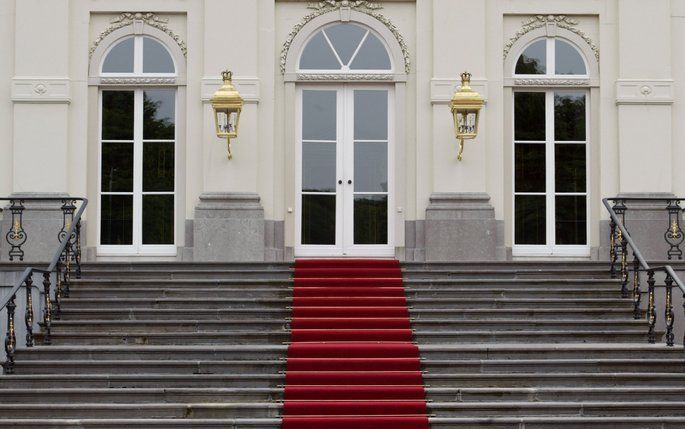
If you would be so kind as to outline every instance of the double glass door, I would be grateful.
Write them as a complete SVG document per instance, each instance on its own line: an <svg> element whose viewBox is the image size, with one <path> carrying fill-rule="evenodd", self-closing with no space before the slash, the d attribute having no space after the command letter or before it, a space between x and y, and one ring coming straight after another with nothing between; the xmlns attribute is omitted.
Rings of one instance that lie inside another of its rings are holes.
<svg viewBox="0 0 685 429"><path fill-rule="evenodd" d="M391 161L391 90L387 87L339 85L337 86L301 87L298 92L298 149L296 255L301 256L394 256L391 213L392 200Z"/></svg>
<svg viewBox="0 0 685 429"><path fill-rule="evenodd" d="M514 255L523 256L548 255L571 256L588 256L588 133L588 93L584 91L562 90L522 91L514 93Z"/></svg>

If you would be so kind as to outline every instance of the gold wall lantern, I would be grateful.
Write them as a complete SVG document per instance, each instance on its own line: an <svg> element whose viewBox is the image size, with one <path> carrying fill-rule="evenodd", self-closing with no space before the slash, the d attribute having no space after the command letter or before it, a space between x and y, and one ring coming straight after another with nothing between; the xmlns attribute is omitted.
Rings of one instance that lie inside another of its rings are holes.
<svg viewBox="0 0 685 429"><path fill-rule="evenodd" d="M478 133L478 127L480 111L484 103L482 96L478 93L472 90L470 86L471 74L467 72L461 73L461 85L455 92L450 102L450 106L453 118L456 137L459 141L459 150L457 159L461 162L464 144L464 140L474 139Z"/></svg>
<svg viewBox="0 0 685 429"><path fill-rule="evenodd" d="M214 112L216 128L216 133L219 138L227 138L228 160L232 159L231 146L231 138L236 138L238 134L238 130L241 111L243 106L243 99L232 83L232 71L222 71L223 85L213 95L210 100Z"/></svg>

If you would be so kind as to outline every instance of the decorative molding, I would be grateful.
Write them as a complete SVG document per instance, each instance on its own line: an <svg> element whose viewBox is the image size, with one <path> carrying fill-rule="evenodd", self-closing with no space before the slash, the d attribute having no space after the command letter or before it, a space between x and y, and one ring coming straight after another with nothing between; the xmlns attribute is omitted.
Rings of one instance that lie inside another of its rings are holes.
<svg viewBox="0 0 685 429"><path fill-rule="evenodd" d="M374 18L384 24L396 39L399 44L402 51L404 62L404 72L409 74L411 66L409 52L408 48L404 39L397 27L385 16L375 11L383 8L380 3L363 0L323 0L318 2L310 3L307 7L315 11L303 17L299 23L294 26L283 45L280 57L280 68L283 75L286 71L286 62L289 51L293 41L299 32L307 23L320 16L327 13L338 10L341 12L341 22L346 14L349 18L349 13L345 13L353 9L366 14Z"/></svg>
<svg viewBox="0 0 685 429"><path fill-rule="evenodd" d="M137 23L143 23L162 31L171 37L178 45L185 56L187 56L187 48L186 44L181 38L168 28L168 19L159 17L153 13L147 12L125 12L110 21L110 24L95 40L89 51L89 57L91 57L98 46L104 38L116 30Z"/></svg>
<svg viewBox="0 0 685 429"><path fill-rule="evenodd" d="M641 105L652 104L663 104L668 105L673 104L675 99L674 92L674 81L670 79L619 79L616 83L616 105L635 104Z"/></svg>
<svg viewBox="0 0 685 429"><path fill-rule="evenodd" d="M436 78L431 79L430 86L430 95L432 104L448 104L457 88L461 85L461 80L456 77L452 79ZM471 87L482 96L486 104L488 99L488 79L471 79Z"/></svg>
<svg viewBox="0 0 685 429"><path fill-rule="evenodd" d="M356 81L381 81L394 80L394 74L366 74L344 73L298 73L296 76L297 80L314 81L328 80L337 81L353 80Z"/></svg>
<svg viewBox="0 0 685 429"><path fill-rule="evenodd" d="M13 102L36 103L70 103L70 80L67 78L60 78L16 77L12 79L11 92L11 98Z"/></svg>
<svg viewBox="0 0 685 429"><path fill-rule="evenodd" d="M571 86L575 87L582 86L590 86L590 79L569 79L547 78L538 78L532 79L514 79L514 85L519 86Z"/></svg>
<svg viewBox="0 0 685 429"><path fill-rule="evenodd" d="M236 77L234 76L231 81L239 92L245 103L259 103L260 99L260 80L256 77ZM202 102L208 103L213 94L221 87L223 81L219 78L203 78L201 81L201 98Z"/></svg>
<svg viewBox="0 0 685 429"><path fill-rule="evenodd" d="M103 77L98 81L102 85L176 85L177 82L175 77L163 78L149 77Z"/></svg>
<svg viewBox="0 0 685 429"><path fill-rule="evenodd" d="M506 59L513 45L524 35L534 30L548 26L561 28L572 32L579 36L587 43L594 53L596 60L599 61L600 55L598 47L589 36L577 27L579 21L573 18L563 15L537 15L527 19L522 22L522 26L508 42L504 45L503 58Z"/></svg>

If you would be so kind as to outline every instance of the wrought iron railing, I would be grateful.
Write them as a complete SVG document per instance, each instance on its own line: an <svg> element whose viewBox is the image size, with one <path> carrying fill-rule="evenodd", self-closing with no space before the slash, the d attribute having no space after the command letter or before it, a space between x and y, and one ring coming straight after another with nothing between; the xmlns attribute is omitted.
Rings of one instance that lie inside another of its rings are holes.
<svg viewBox="0 0 685 429"><path fill-rule="evenodd" d="M673 289L677 287L681 292L685 301L685 285L670 265L650 266L640 251L626 227L625 216L628 209L627 203L631 202L648 203L652 207L663 202L663 210L667 210L669 224L664 236L668 248L666 254L669 260L675 256L682 260L683 253L680 246L685 239L683 231L680 226L680 217L683 210L680 205L682 199L654 198L603 198L603 203L610 215L610 270L612 278L616 278L620 273L621 283L621 292L623 297L632 297L634 319L642 318L642 295L647 294L646 316L648 323L648 343L656 343L657 311L656 288L664 288L664 305L663 312L665 327L665 338L667 346L673 346L675 342L674 327L675 315L673 307ZM642 273L646 273L647 291L642 290L641 281ZM664 274L663 284L657 284L656 273ZM632 253L633 261L628 262L629 252Z"/></svg>
<svg viewBox="0 0 685 429"><path fill-rule="evenodd" d="M3 367L4 374L13 374L17 347L16 331L18 326L15 319L17 304L17 295L23 288L25 292L25 305L24 320L26 333L25 338L25 347L32 347L34 343L34 301L33 297L34 281L34 274L41 275L42 296L39 303L39 313L41 313L42 337L43 344L51 344L51 320L60 318L61 306L61 299L69 296L70 282L73 273L79 279L81 275L81 219L88 202L86 198L61 198L19 197L15 198L0 198L0 201L10 201L8 210L11 214L11 228L5 237L10 247L9 254L10 262L16 259L23 261L25 254L23 246L30 237L24 227L24 214L27 202L44 203L59 203L62 216L62 228L57 234L58 246L47 268L30 267L25 269L8 294L0 302L0 311L7 310L7 323L5 327L4 346L6 357Z"/></svg>

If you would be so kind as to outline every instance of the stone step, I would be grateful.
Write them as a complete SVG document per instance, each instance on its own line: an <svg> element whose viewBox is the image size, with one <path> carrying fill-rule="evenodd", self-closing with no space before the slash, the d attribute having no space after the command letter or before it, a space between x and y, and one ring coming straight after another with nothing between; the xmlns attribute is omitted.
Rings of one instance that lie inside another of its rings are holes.
<svg viewBox="0 0 685 429"><path fill-rule="evenodd" d="M286 308L293 304L291 298L272 299L250 298L222 298L201 297L197 298L89 298L69 298L63 300L62 306L72 310L94 308L111 308L109 307L136 309L227 309L239 308L262 309L277 309ZM439 309L443 308L456 309L491 308L529 308L533 307L550 308L563 308L570 307L595 308L599 307L625 309L632 309L633 305L632 300L625 298L577 298L573 297L557 298L536 297L536 298L408 298L407 305L414 309ZM345 306L344 302L334 298L317 298L318 305L322 307L331 306ZM383 298L366 298L364 306L387 306L383 302ZM355 302L348 305L357 307L361 305Z"/></svg>
<svg viewBox="0 0 685 429"><path fill-rule="evenodd" d="M291 328L289 320L268 320L256 319L230 320L103 320L98 319L72 320L57 320L52 323L52 333L80 333L87 332L110 333L148 333L171 332L213 332L230 330L243 331L286 330ZM435 331L468 330L529 330L533 329L552 330L582 331L599 330L629 331L637 329L646 329L646 323L642 320L617 320L547 319L477 319L473 320L455 319L425 319L412 319L411 323L412 329Z"/></svg>
<svg viewBox="0 0 685 429"><path fill-rule="evenodd" d="M498 343L496 344L432 344L419 346L421 358L433 360L461 360L474 359L478 360L529 359L683 359L683 346L670 347L660 344L634 343L630 344L575 343L559 344L536 344ZM32 360L191 360L196 361L219 360L239 360L280 359L286 357L287 345L241 345L151 346L134 345L80 346L38 345L28 349L18 349L16 353L17 362Z"/></svg>
<svg viewBox="0 0 685 429"><path fill-rule="evenodd" d="M480 268L453 269L441 267L437 268L416 268L411 266L403 268L402 272L404 277L410 280L436 278L443 279L452 279L454 278L463 279L495 278L500 279L560 279L608 279L610 276L609 266L607 265L600 268L577 268L573 267L567 268L502 268L498 269L486 268Z"/></svg>
<svg viewBox="0 0 685 429"><path fill-rule="evenodd" d="M227 287L223 288L187 287L167 287L161 286L147 287L95 288L87 286L80 286L71 288L70 298L87 299L126 298L222 298L258 298L262 299L289 298L294 294L291 287ZM523 298L527 297L564 298L607 298L614 299L620 297L619 288L598 287L594 289L585 288L531 288L533 287L479 289L458 287L450 288L435 288L407 287L404 292L408 298ZM378 292L371 290L365 293L358 296L382 296L382 291Z"/></svg>
<svg viewBox="0 0 685 429"><path fill-rule="evenodd" d="M119 333L88 332L70 333L64 332L51 334L52 344L63 345L125 345L129 344L144 345L244 344L274 344L290 342L291 333L285 330L265 331L241 331L227 330L225 331L205 332ZM605 343L647 342L647 329L637 329L621 331L609 330L543 330L476 330L453 331L414 331L414 340L421 344L444 343L478 343L501 342L548 343L600 342ZM345 340L354 341L356 329L352 334L346 334L351 330L337 330L340 335L350 335ZM314 341L324 340L319 335Z"/></svg>
<svg viewBox="0 0 685 429"><path fill-rule="evenodd" d="M430 427L436 429L523 429L604 429L608 427L614 429L682 429L685 425L685 417L603 417L568 416L556 417L550 416L536 417L521 416L523 417L463 418L450 418L434 417L429 419ZM23 429L56 429L60 428L99 429L146 429L150 428L177 429L224 429L228 427L235 429L281 429L281 419L36 419L0 419L0 427Z"/></svg>
<svg viewBox="0 0 685 429"><path fill-rule="evenodd" d="M0 403L76 403L80 402L99 403L201 402L205 403L228 402L262 402L283 400L283 388L198 388L49 388L25 389L9 388L0 390ZM632 387L545 387L519 388L515 387L503 388L496 387L474 388L426 388L426 397L429 401L442 402L463 402L467 403L505 401L615 401L619 402L636 401L650 402L671 401L681 401L685 396L685 387Z"/></svg>
<svg viewBox="0 0 685 429"><path fill-rule="evenodd" d="M127 308L118 306L103 308L85 308L73 309L69 307L63 308L61 314L62 320L80 320L84 319L115 320L222 320L242 320L246 318L259 318L265 320L276 320L281 321L291 316L291 310L286 308L276 309L250 309L232 308L206 309L161 309ZM599 320L631 320L633 316L633 309L621 306L625 308L583 308L571 307L537 308L533 307L523 308L504 308L482 309L475 308L457 309L444 308L440 309L410 309L411 317L417 320L442 318L472 320L503 319L517 320L523 318Z"/></svg>
<svg viewBox="0 0 685 429"><path fill-rule="evenodd" d="M266 374L243 373L239 374L62 374L14 375L10 377L0 377L0 388L150 388L209 387L232 388L274 388L282 386L285 381L285 374ZM495 373L477 374L455 373L427 373L423 376L426 387L434 388L439 387L453 388L474 387L559 387L563 386L580 387L626 387L630 386L643 387L682 387L685 380L685 373L626 372L602 373L546 373L532 372L530 373Z"/></svg>
<svg viewBox="0 0 685 429"><path fill-rule="evenodd" d="M282 359L263 359L261 360L74 360L24 360L16 363L16 373L21 374L128 374L134 373L155 374L228 374L251 373L275 374L286 370L286 361ZM685 361L675 358L643 359L580 359L493 359L487 360L423 359L421 367L428 374L461 373L467 374L490 373L568 373L653 372L658 373L685 372Z"/></svg>
<svg viewBox="0 0 685 429"><path fill-rule="evenodd" d="M0 414L20 418L34 418L38 413L55 418L181 418L185 419L204 418L277 418L281 415L282 404L273 402L247 402L243 403L81 403L65 404L43 403L19 404L0 404ZM595 402L588 401L576 402L501 402L432 402L428 404L428 413L436 417L446 417L454 415L475 417L510 416L581 416L589 417L638 416L654 414L661 416L680 416L685 410L685 401L622 402L609 401Z"/></svg>

